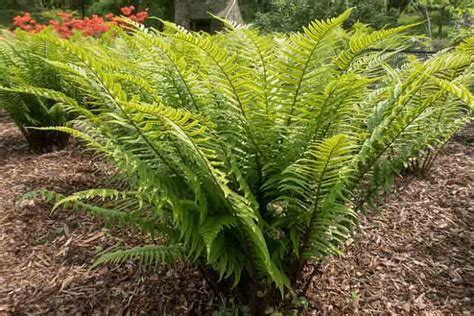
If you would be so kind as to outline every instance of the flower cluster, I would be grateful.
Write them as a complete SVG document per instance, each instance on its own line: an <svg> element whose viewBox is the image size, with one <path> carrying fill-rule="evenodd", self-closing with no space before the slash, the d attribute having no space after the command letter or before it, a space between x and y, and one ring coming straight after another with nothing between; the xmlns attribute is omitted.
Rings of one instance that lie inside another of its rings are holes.
<svg viewBox="0 0 474 316"><path fill-rule="evenodd" d="M135 9L136 9L135 6L132 5L128 7L122 7L121 10L122 14L132 20L137 22L142 23L149 17L148 10L148 9L145 10L140 12L134 13ZM112 16L113 18L113 13Z"/></svg>
<svg viewBox="0 0 474 316"><path fill-rule="evenodd" d="M45 25L39 24L32 18L31 14L27 12L22 16L18 16L14 17L13 21L14 25L24 30L32 33L36 33L42 31L45 27Z"/></svg>
<svg viewBox="0 0 474 316"><path fill-rule="evenodd" d="M61 12L57 13L58 20L51 20L46 24L37 23L37 21L33 19L30 13L26 12L23 16L16 16L13 21L13 24L17 27L27 32L36 33L40 32L49 26L52 26L57 33L64 38L70 38L74 31L79 31L85 36L99 36L110 29L108 24L119 24L118 18L112 13L107 14L102 17L97 15L95 15L81 19L74 18L71 13ZM149 14L147 10L135 13L135 7L132 5L128 7L122 7L121 10L122 14L132 20L137 22L142 23L148 18Z"/></svg>

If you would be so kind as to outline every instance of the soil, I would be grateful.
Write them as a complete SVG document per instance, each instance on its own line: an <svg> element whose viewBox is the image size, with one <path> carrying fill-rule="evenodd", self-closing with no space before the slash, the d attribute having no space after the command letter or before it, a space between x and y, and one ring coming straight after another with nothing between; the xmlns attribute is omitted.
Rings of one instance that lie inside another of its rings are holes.
<svg viewBox="0 0 474 316"><path fill-rule="evenodd" d="M20 133L4 114L0 112L0 314L79 314L116 315L126 314L193 315L210 315L222 302L222 298L214 293L196 269L178 264L172 269L162 267L145 271L130 262L118 267L113 266L89 269L98 253L115 248L125 248L140 244L143 240L135 235L106 228L100 220L71 210L51 211L51 206L38 200L32 199L19 202L19 197L29 191L45 188L64 193L100 186L112 171L73 142L65 150L41 155L29 151ZM398 180L395 192L386 198L380 209L361 219L361 225L353 240L349 241L344 256L330 258L324 265L306 267L307 279L310 283L307 295L308 303L304 315L333 314L377 314L390 312L400 314L471 314L474 310L474 148L465 144L465 137L457 136L445 149L426 178L407 177Z"/></svg>

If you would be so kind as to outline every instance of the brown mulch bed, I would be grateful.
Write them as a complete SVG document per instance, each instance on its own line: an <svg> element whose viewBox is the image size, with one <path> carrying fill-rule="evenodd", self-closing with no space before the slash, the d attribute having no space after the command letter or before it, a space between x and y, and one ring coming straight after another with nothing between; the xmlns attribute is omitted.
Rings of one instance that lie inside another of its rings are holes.
<svg viewBox="0 0 474 316"><path fill-rule="evenodd" d="M181 265L170 271L160 267L153 271L142 271L132 263L119 267L113 267L91 270L90 267L99 252L109 249L130 247L140 243L132 236L125 236L111 229L104 229L99 220L83 214L67 211L50 212L51 207L39 201L31 200L17 204L16 199L24 193L37 189L45 188L66 193L97 186L107 175L102 165L90 156L81 153L74 144L67 149L58 152L40 155L30 153L17 129L0 112L0 313L27 314L44 314L50 312L69 315L74 313L119 315L129 312L150 314L209 314L217 301L198 272Z"/></svg>
<svg viewBox="0 0 474 316"><path fill-rule="evenodd" d="M370 215L368 220L364 219L360 229L343 257L333 259L323 267L313 281L309 297L318 310L336 314L349 313L378 314L384 312L400 313L459 314L471 314L474 309L474 147L469 147L457 142L451 142L439 157L426 179L408 178L399 181L396 191L387 199L379 213Z"/></svg>
<svg viewBox="0 0 474 316"><path fill-rule="evenodd" d="M0 314L44 314L50 312L58 314L157 314L180 315L210 314L220 302L196 270L181 265L171 270L160 267L152 271L143 271L134 264L90 270L90 266L98 252L119 247L123 248L139 244L141 239L104 227L100 221L87 215L68 211L50 212L50 206L35 200L17 203L16 199L22 194L35 189L46 188L66 193L97 186L111 173L100 162L81 152L75 144L59 152L40 155L30 153L17 129L0 112ZM406 314L426 312L432 314L469 314L474 311L474 203L474 148L463 145L462 140L450 143L435 165L433 171L426 179L408 178L398 182L396 193L387 198L380 212L362 220L361 228L348 246L344 256L332 258L329 262L320 267L309 288L307 314L375 314L389 312Z"/></svg>

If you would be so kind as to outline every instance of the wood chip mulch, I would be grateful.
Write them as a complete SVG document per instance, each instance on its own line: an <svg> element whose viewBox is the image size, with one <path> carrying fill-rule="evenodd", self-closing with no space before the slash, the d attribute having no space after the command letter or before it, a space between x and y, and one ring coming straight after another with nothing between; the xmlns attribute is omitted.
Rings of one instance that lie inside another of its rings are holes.
<svg viewBox="0 0 474 316"><path fill-rule="evenodd" d="M197 271L189 267L178 265L171 270L160 267L152 271L143 271L133 263L91 270L90 266L97 254L107 249L124 248L140 244L140 237L105 228L100 221L87 215L68 211L50 212L50 206L35 200L16 202L21 194L35 189L46 188L66 193L97 186L111 173L100 162L79 150L75 144L62 151L40 155L29 152L20 134L4 115L0 112L0 314L47 314L68 315L74 313L102 315L108 314L211 315L221 301L220 296L214 294ZM377 314L389 312L400 314L471 314L474 310L474 189L474 147L464 145L461 140L450 143L426 179L408 178L400 180L395 193L387 198L380 211L361 220L361 226L343 256L331 258L326 264L319 266L308 291L307 315L332 314Z"/></svg>
<svg viewBox="0 0 474 316"><path fill-rule="evenodd" d="M0 114L0 314L44 314L51 312L61 315L69 315L74 313L102 315L121 315L133 310L135 314L209 314L218 302L198 272L180 265L171 271L160 267L152 271L142 271L132 262L119 267L106 267L94 270L89 269L99 252L116 248L125 248L140 245L140 238L105 228L99 220L86 215L69 211L58 211L51 214L51 206L35 200L30 200L20 203L15 202L22 194L36 189L47 188L64 194L88 188L100 187L100 182L108 175L101 164L90 156L83 154L73 145L62 151L40 155L30 153L17 129Z"/></svg>
<svg viewBox="0 0 474 316"><path fill-rule="evenodd" d="M385 312L391 312L397 314L464 314L469 315L474 312L474 148L453 141L445 148L445 152L440 156L426 179L408 178L400 180L396 191L386 200L378 214L371 214L368 219L364 219L360 229L344 255L339 258L334 258L321 268L311 285L309 297L319 311L338 314L345 313L379 314Z"/></svg>

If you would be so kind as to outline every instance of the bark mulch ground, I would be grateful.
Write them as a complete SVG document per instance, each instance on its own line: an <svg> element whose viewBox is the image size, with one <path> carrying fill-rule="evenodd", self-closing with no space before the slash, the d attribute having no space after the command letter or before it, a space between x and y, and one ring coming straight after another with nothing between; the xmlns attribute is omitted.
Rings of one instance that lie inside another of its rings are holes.
<svg viewBox="0 0 474 316"><path fill-rule="evenodd" d="M344 256L333 259L322 267L313 281L309 296L310 300L316 303L317 310L336 314L349 313L378 314L382 312L388 312L407 314L429 312L429 314L470 314L474 312L474 147L468 147L458 142L451 142L439 157L426 179L408 178L399 181L396 191L387 199L378 214L371 214L368 219L362 220L361 228L348 248Z"/></svg>
<svg viewBox="0 0 474 316"><path fill-rule="evenodd" d="M197 271L185 266L177 266L173 269L158 268L152 271L143 271L132 262L119 267L107 267L91 270L90 266L97 254L108 249L129 247L140 244L140 238L105 228L99 219L71 211L50 212L50 206L36 200L17 202L18 196L35 189L46 188L66 193L96 186L111 173L100 162L83 153L73 144L66 149L58 152L40 155L30 153L17 129L0 112L0 314L52 313L59 314L128 314L209 315L222 300L215 296ZM317 269L309 288L307 314L373 314L388 312L407 314L426 312L433 314L469 314L474 311L474 229L474 189L474 147L464 145L462 137L450 143L426 179L407 178L400 181L394 194L388 197L379 211L361 220L361 227L353 240L349 242L344 256L332 258ZM308 266L308 277L313 268Z"/></svg>

